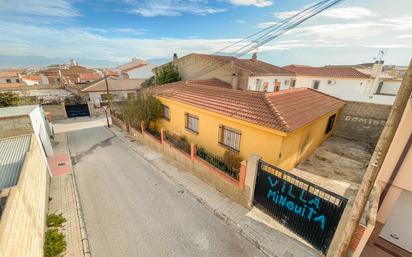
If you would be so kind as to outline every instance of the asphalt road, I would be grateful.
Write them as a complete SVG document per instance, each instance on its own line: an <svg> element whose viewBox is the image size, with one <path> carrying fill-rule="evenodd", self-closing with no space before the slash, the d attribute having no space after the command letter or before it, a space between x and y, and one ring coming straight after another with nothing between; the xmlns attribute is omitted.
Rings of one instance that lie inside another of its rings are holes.
<svg viewBox="0 0 412 257"><path fill-rule="evenodd" d="M212 213L163 174L146 163L143 158L133 151L110 131L102 126L67 132L71 154L74 159L74 168L85 219L91 251L93 257L119 257L136 256L151 257L174 256L178 257L191 256L201 257L205 256L251 256L265 256L261 251L218 218Z"/></svg>

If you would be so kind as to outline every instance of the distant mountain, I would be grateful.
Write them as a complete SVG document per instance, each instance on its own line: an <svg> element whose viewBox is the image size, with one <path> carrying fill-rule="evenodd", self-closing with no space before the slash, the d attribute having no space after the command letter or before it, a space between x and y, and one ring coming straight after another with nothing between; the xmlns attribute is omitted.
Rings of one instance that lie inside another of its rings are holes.
<svg viewBox="0 0 412 257"><path fill-rule="evenodd" d="M71 58L59 57L49 58L51 57L33 56L1 55L0 56L0 69L11 68L30 68L45 67L52 64L61 64L69 62ZM74 58L80 65L89 67L100 68L113 68L124 63L100 59L78 58ZM167 58L155 58L153 59L148 59L149 62L158 65L163 64L171 60Z"/></svg>

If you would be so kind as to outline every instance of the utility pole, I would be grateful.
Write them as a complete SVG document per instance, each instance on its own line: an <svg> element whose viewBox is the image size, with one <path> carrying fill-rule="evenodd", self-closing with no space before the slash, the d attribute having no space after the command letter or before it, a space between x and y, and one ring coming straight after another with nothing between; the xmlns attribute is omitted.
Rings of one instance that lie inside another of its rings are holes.
<svg viewBox="0 0 412 257"><path fill-rule="evenodd" d="M108 127L110 127L110 125L108 117L107 109L108 107L111 114L111 107L110 109L111 101L111 97L109 89L108 81L107 79L108 75L106 73L104 77L106 88L106 92L108 99L108 103L107 107L103 107L105 111L106 118Z"/></svg>
<svg viewBox="0 0 412 257"><path fill-rule="evenodd" d="M368 166L355 199L353 206L350 212L350 218L345 230L340 244L337 248L333 255L337 257L346 257L350 242L358 226L370 194L374 186L377 177L399 124L403 114L405 107L407 104L411 95L412 89L412 58L411 60L408 69L402 82L396 97L387 121L375 148L374 152Z"/></svg>

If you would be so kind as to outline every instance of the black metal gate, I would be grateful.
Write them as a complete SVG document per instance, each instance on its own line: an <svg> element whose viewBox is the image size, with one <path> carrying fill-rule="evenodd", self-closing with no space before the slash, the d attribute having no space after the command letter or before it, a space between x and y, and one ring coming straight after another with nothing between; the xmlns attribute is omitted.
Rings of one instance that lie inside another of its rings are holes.
<svg viewBox="0 0 412 257"><path fill-rule="evenodd" d="M303 238L319 250L326 254L342 214L347 202L346 198L322 188L275 166L259 160L256 186L254 196L254 204Z"/></svg>
<svg viewBox="0 0 412 257"><path fill-rule="evenodd" d="M65 105L66 111L68 118L77 117L88 116L90 115L88 105L86 104L77 104L75 105Z"/></svg>

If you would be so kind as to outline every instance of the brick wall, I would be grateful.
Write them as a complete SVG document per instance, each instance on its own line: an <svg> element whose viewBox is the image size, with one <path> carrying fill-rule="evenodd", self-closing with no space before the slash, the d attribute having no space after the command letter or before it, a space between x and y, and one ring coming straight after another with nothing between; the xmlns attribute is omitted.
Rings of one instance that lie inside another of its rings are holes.
<svg viewBox="0 0 412 257"><path fill-rule="evenodd" d="M6 204L0 220L0 256L37 257L43 257L43 249L46 215L48 199L48 193L49 177L46 164L39 145L34 134L31 140L30 150L26 155L17 186L10 189Z"/></svg>
<svg viewBox="0 0 412 257"><path fill-rule="evenodd" d="M382 131L392 106L387 105L371 104L369 103L353 102L348 101L339 116L334 133L334 135L348 139L359 141L375 145Z"/></svg>
<svg viewBox="0 0 412 257"><path fill-rule="evenodd" d="M349 248L350 250L355 251L355 250L359 244L359 243L362 238L366 228L362 225L359 225L350 243Z"/></svg>

